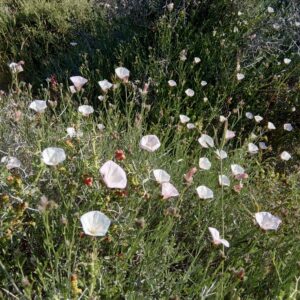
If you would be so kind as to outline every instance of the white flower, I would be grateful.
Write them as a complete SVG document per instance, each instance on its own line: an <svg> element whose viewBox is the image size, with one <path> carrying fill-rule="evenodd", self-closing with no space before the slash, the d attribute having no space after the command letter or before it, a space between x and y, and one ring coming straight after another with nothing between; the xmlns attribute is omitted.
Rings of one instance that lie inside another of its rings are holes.
<svg viewBox="0 0 300 300"><path fill-rule="evenodd" d="M174 87L178 85L177 84L176 81L172 80L170 80L169 79L168 84L170 87Z"/></svg>
<svg viewBox="0 0 300 300"><path fill-rule="evenodd" d="M201 59L198 57L194 57L194 63L197 64L201 62Z"/></svg>
<svg viewBox="0 0 300 300"><path fill-rule="evenodd" d="M79 112L84 116L88 116L94 112L94 110L92 106L88 105L82 105L78 107L78 112Z"/></svg>
<svg viewBox="0 0 300 300"><path fill-rule="evenodd" d="M217 156L217 158L221 160L226 158L228 157L227 153L223 150L221 150L217 149L215 152Z"/></svg>
<svg viewBox="0 0 300 300"><path fill-rule="evenodd" d="M66 155L64 150L60 148L54 147L49 147L42 151L42 161L47 165L51 166L55 166L62 162L66 159Z"/></svg>
<svg viewBox="0 0 300 300"><path fill-rule="evenodd" d="M255 217L256 221L261 228L265 230L277 230L282 221L277 217L273 216L271 213L267 212L257 212L259 213L255 213Z"/></svg>
<svg viewBox="0 0 300 300"><path fill-rule="evenodd" d="M161 186L161 193L163 197L163 199L167 199L172 197L176 197L179 196L179 192L178 191L171 183L167 182L163 182Z"/></svg>
<svg viewBox="0 0 300 300"><path fill-rule="evenodd" d="M17 73L15 74L22 72L23 70L22 64L21 63L17 63L13 62L9 64L9 67L12 73Z"/></svg>
<svg viewBox="0 0 300 300"><path fill-rule="evenodd" d="M300 27L300 22L296 21L295 20L295 25L296 27Z"/></svg>
<svg viewBox="0 0 300 300"><path fill-rule="evenodd" d="M70 86L69 85L70 92L73 94L77 92L77 91L74 85Z"/></svg>
<svg viewBox="0 0 300 300"><path fill-rule="evenodd" d="M248 119L253 119L254 117L252 113L250 112L246 112L246 114L245 114Z"/></svg>
<svg viewBox="0 0 300 300"><path fill-rule="evenodd" d="M97 124L97 128L101 131L103 131L105 129L105 125L103 124Z"/></svg>
<svg viewBox="0 0 300 300"><path fill-rule="evenodd" d="M153 173L156 181L161 184L165 182L169 182L170 180L170 175L165 171L161 169L156 169L152 171L154 172Z"/></svg>
<svg viewBox="0 0 300 300"><path fill-rule="evenodd" d="M167 3L167 8L169 12L172 12L174 8L174 3L169 3L168 5Z"/></svg>
<svg viewBox="0 0 300 300"><path fill-rule="evenodd" d="M140 141L140 148L150 152L154 152L155 151L159 148L161 144L157 136L155 135L146 135L145 137L144 135Z"/></svg>
<svg viewBox="0 0 300 300"><path fill-rule="evenodd" d="M274 124L272 122L268 122L268 129L271 130L275 130L276 128Z"/></svg>
<svg viewBox="0 0 300 300"><path fill-rule="evenodd" d="M127 68L123 67L119 67L115 69L115 73L119 79L123 80L124 81L128 81L129 75L130 77L130 72Z"/></svg>
<svg viewBox="0 0 300 300"><path fill-rule="evenodd" d="M202 147L206 148L213 147L214 147L214 142L212 138L208 135L204 134L202 134L200 138L199 137L198 141Z"/></svg>
<svg viewBox="0 0 300 300"><path fill-rule="evenodd" d="M189 88L185 91L185 94L189 97L193 97L195 94L194 90L193 90Z"/></svg>
<svg viewBox="0 0 300 300"><path fill-rule="evenodd" d="M43 113L47 107L46 101L42 100L35 100L30 103L29 108L37 112L38 113Z"/></svg>
<svg viewBox="0 0 300 300"><path fill-rule="evenodd" d="M267 9L268 13L274 13L274 9L273 8L269 6Z"/></svg>
<svg viewBox="0 0 300 300"><path fill-rule="evenodd" d="M275 30L279 30L280 29L280 25L278 23L274 23L273 26L273 27Z"/></svg>
<svg viewBox="0 0 300 300"><path fill-rule="evenodd" d="M257 115L255 116L254 117L255 121L258 123L260 123L263 119L264 118L258 115Z"/></svg>
<svg viewBox="0 0 300 300"><path fill-rule="evenodd" d="M283 128L284 126L284 130L288 131L292 131L293 130L293 126L289 123L285 123L287 124L284 124Z"/></svg>
<svg viewBox="0 0 300 300"><path fill-rule="evenodd" d="M210 227L208 227L209 230L213 240L213 244L218 245L222 244L226 247L229 247L229 242L227 240L223 239L220 238L220 236L219 232L216 228Z"/></svg>
<svg viewBox="0 0 300 300"><path fill-rule="evenodd" d="M84 134L80 131L76 131L76 129L72 127L68 127L67 130L67 135L71 138L80 137Z"/></svg>
<svg viewBox="0 0 300 300"><path fill-rule="evenodd" d="M237 73L237 80L241 81L242 80L245 78L245 75L241 73Z"/></svg>
<svg viewBox="0 0 300 300"><path fill-rule="evenodd" d="M187 127L188 129L192 129L196 128L195 124L191 123L187 123Z"/></svg>
<svg viewBox="0 0 300 300"><path fill-rule="evenodd" d="M99 211L90 211L81 216L80 220L85 234L92 236L105 236L108 230L111 223L111 221L106 215Z"/></svg>
<svg viewBox="0 0 300 300"><path fill-rule="evenodd" d="M208 158L204 157L201 157L199 160L199 167L204 170L209 170L211 167L211 163Z"/></svg>
<svg viewBox="0 0 300 300"><path fill-rule="evenodd" d="M196 190L198 195L200 199L212 199L214 196L213 191L207 187L203 185L198 187L197 188Z"/></svg>
<svg viewBox="0 0 300 300"><path fill-rule="evenodd" d="M224 123L227 119L225 116L221 115L220 114L219 121L222 123Z"/></svg>
<svg viewBox="0 0 300 300"><path fill-rule="evenodd" d="M203 80L202 80L200 84L202 85L200 86L204 86L203 87L207 85L207 82Z"/></svg>
<svg viewBox="0 0 300 300"><path fill-rule="evenodd" d="M291 157L290 153L286 152L288 151L283 151L280 155L281 159L287 161L290 159L291 159Z"/></svg>
<svg viewBox="0 0 300 300"><path fill-rule="evenodd" d="M255 144L251 143L249 143L248 146L248 152L252 154L256 154L257 153L259 149Z"/></svg>
<svg viewBox="0 0 300 300"><path fill-rule="evenodd" d="M291 59L287 58L284 58L284 63L287 65L291 63Z"/></svg>
<svg viewBox="0 0 300 300"><path fill-rule="evenodd" d="M106 162L105 162L100 169L100 173L102 177L104 182L108 188L110 188L125 189L127 184L127 177L125 172L119 165L114 162L110 160Z"/></svg>
<svg viewBox="0 0 300 300"><path fill-rule="evenodd" d="M218 180L219 178L219 184L222 186L230 186L230 182L229 178L225 175L219 175Z"/></svg>
<svg viewBox="0 0 300 300"><path fill-rule="evenodd" d="M264 150L268 148L266 144L264 143L266 142L259 142L259 148L263 150Z"/></svg>
<svg viewBox="0 0 300 300"><path fill-rule="evenodd" d="M81 76L72 76L71 78L70 76L71 83L72 81L74 88L75 86L75 92L78 91L80 91L82 88L88 81L87 79ZM71 87L70 85L71 93L72 91Z"/></svg>
<svg viewBox="0 0 300 300"><path fill-rule="evenodd" d="M98 83L103 92L107 92L113 85L112 83L105 79L106 80L99 81Z"/></svg>
<svg viewBox="0 0 300 300"><path fill-rule="evenodd" d="M15 168L19 168L21 167L21 163L16 157L12 157L4 156L3 158L2 156L1 163L2 163L6 164L6 168L9 170Z"/></svg>
<svg viewBox="0 0 300 300"><path fill-rule="evenodd" d="M245 173L245 172L244 168L237 164L231 164L231 170L234 176L239 175L241 175Z"/></svg>
<svg viewBox="0 0 300 300"><path fill-rule="evenodd" d="M77 46L78 43L74 42L70 42L70 45L74 47Z"/></svg>
<svg viewBox="0 0 300 300"><path fill-rule="evenodd" d="M229 140L235 137L235 132L227 129L225 135L225 139L228 140Z"/></svg>
<svg viewBox="0 0 300 300"><path fill-rule="evenodd" d="M208 97L204 97L203 99L204 103L208 102Z"/></svg>
<svg viewBox="0 0 300 300"><path fill-rule="evenodd" d="M68 127L67 129L67 133L70 138L76 137L76 132L75 128L71 127Z"/></svg>
<svg viewBox="0 0 300 300"><path fill-rule="evenodd" d="M190 121L190 118L188 116L184 115L180 115L179 117L180 119L180 121L183 125L184 124Z"/></svg>

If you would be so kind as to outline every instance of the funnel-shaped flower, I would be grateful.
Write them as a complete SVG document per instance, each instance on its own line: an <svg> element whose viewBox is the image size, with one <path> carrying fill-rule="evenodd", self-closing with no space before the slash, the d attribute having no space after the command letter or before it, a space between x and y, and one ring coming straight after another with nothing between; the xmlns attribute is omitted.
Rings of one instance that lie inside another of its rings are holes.
<svg viewBox="0 0 300 300"><path fill-rule="evenodd" d="M237 164L231 164L232 175L233 174L235 176L245 174L245 172L244 168Z"/></svg>
<svg viewBox="0 0 300 300"><path fill-rule="evenodd" d="M198 141L202 147L206 148L213 147L214 147L214 142L212 138L208 135L204 134L202 134L200 138L199 137Z"/></svg>
<svg viewBox="0 0 300 300"><path fill-rule="evenodd" d="M187 123L191 120L190 119L188 116L184 115L180 115L179 118L180 118L180 122L183 124Z"/></svg>
<svg viewBox="0 0 300 300"><path fill-rule="evenodd" d="M217 156L217 158L221 160L226 158L228 157L227 152L223 151L225 150L220 150L218 148L215 152Z"/></svg>
<svg viewBox="0 0 300 300"><path fill-rule="evenodd" d="M283 151L280 156L281 159L287 161L292 158L291 157L291 156L289 152L285 151Z"/></svg>
<svg viewBox="0 0 300 300"><path fill-rule="evenodd" d="M13 62L9 64L9 69L10 67L11 72L16 74L22 72L23 70L22 63L17 63Z"/></svg>
<svg viewBox="0 0 300 300"><path fill-rule="evenodd" d="M261 228L265 230L277 230L282 221L277 217L273 216L271 213L267 212L257 212L259 213L255 213L255 217L256 221Z"/></svg>
<svg viewBox="0 0 300 300"><path fill-rule="evenodd" d="M269 130L275 130L276 129L275 125L271 122L268 122L268 126L267 124Z"/></svg>
<svg viewBox="0 0 300 300"><path fill-rule="evenodd" d="M212 199L214 196L213 191L207 187L203 185L198 187L197 188L196 190L198 195L200 199Z"/></svg>
<svg viewBox="0 0 300 300"><path fill-rule="evenodd" d="M263 119L264 118L258 115L257 115L255 116L254 117L255 121L258 123L260 123Z"/></svg>
<svg viewBox="0 0 300 300"><path fill-rule="evenodd" d="M99 81L98 83L103 92L107 92L113 85L112 83L105 79L106 80Z"/></svg>
<svg viewBox="0 0 300 300"><path fill-rule="evenodd" d="M221 115L220 114L219 121L222 123L224 123L227 119L225 116Z"/></svg>
<svg viewBox="0 0 300 300"><path fill-rule="evenodd" d="M161 144L157 136L155 135L146 135L145 137L144 135L140 141L140 148L141 148L147 151L152 152L156 151L160 146Z"/></svg>
<svg viewBox="0 0 300 300"><path fill-rule="evenodd" d="M237 80L240 81L244 79L245 77L245 75L241 73L237 73Z"/></svg>
<svg viewBox="0 0 300 300"><path fill-rule="evenodd" d="M21 167L21 163L16 157L12 157L4 156L3 158L2 156L1 163L2 163L6 164L6 168L9 170L15 168L19 168Z"/></svg>
<svg viewBox="0 0 300 300"><path fill-rule="evenodd" d="M248 146L248 152L251 154L256 154L257 153L259 149L258 148L255 144L251 143L249 143Z"/></svg>
<svg viewBox="0 0 300 300"><path fill-rule="evenodd" d="M115 73L119 79L123 80L124 81L128 81L129 75L130 77L130 72L127 68L123 67L119 67L115 69Z"/></svg>
<svg viewBox="0 0 300 300"><path fill-rule="evenodd" d="M187 127L188 129L192 129L196 128L195 124L191 123L187 123Z"/></svg>
<svg viewBox="0 0 300 300"><path fill-rule="evenodd" d="M219 178L219 184L222 186L230 186L230 179L225 175L219 175L218 180Z"/></svg>
<svg viewBox="0 0 300 300"><path fill-rule="evenodd" d="M30 103L29 108L37 112L38 113L43 113L47 107L46 101L42 100L35 100Z"/></svg>
<svg viewBox="0 0 300 300"><path fill-rule="evenodd" d="M265 142L259 142L259 148L263 150L269 149L268 148L268 147Z"/></svg>
<svg viewBox="0 0 300 300"><path fill-rule="evenodd" d="M98 124L96 125L99 130L102 131L105 129L105 125L100 123L101 124Z"/></svg>
<svg viewBox="0 0 300 300"><path fill-rule="evenodd" d="M194 57L194 63L197 64L201 62L201 59L198 57Z"/></svg>
<svg viewBox="0 0 300 300"><path fill-rule="evenodd" d="M104 182L108 188L112 188L125 189L127 184L127 177L125 172L119 165L114 162L110 160L103 164L103 165L100 169L100 173L102 177Z"/></svg>
<svg viewBox="0 0 300 300"><path fill-rule="evenodd" d="M165 171L161 169L156 169L152 171L154 172L153 173L156 181L161 184L165 182L169 182L170 180L170 175Z"/></svg>
<svg viewBox="0 0 300 300"><path fill-rule="evenodd" d="M222 244L226 247L229 247L229 242L227 240L223 239L220 238L220 236L219 232L216 228L208 227L209 230L211 234L213 240L213 244L218 245Z"/></svg>
<svg viewBox="0 0 300 300"><path fill-rule="evenodd" d="M90 211L81 216L80 220L85 234L92 236L105 236L108 230L111 223L111 221L106 215L99 211Z"/></svg>
<svg viewBox="0 0 300 300"><path fill-rule="evenodd" d="M194 90L193 90L189 88L185 91L185 94L189 97L193 97L195 94Z"/></svg>
<svg viewBox="0 0 300 300"><path fill-rule="evenodd" d="M80 91L82 88L88 81L87 79L81 76L74 76L70 77L70 79L73 84L73 87L74 85L76 91Z"/></svg>
<svg viewBox="0 0 300 300"><path fill-rule="evenodd" d="M167 8L169 12L172 12L174 8L174 3L169 3L168 5L167 3Z"/></svg>
<svg viewBox="0 0 300 300"><path fill-rule="evenodd" d="M174 87L178 85L177 84L176 81L172 80L170 80L169 79L168 84L170 87Z"/></svg>
<svg viewBox="0 0 300 300"><path fill-rule="evenodd" d="M253 119L254 117L252 113L250 112L246 112L246 114L245 114L248 119Z"/></svg>
<svg viewBox="0 0 300 300"><path fill-rule="evenodd" d="M289 123L285 123L283 127L284 127L284 130L288 131L292 131L293 130L293 126Z"/></svg>
<svg viewBox="0 0 300 300"><path fill-rule="evenodd" d="M76 129L72 127L68 127L67 130L67 134L70 138L81 137L83 136L83 132L79 131L76 131Z"/></svg>
<svg viewBox="0 0 300 300"><path fill-rule="evenodd" d="M50 147L43 150L42 155L42 160L46 165L55 166L62 162L66 159L66 155L64 150L60 148L52 147Z"/></svg>
<svg viewBox="0 0 300 300"><path fill-rule="evenodd" d="M225 135L225 139L228 140L229 140L235 137L235 132L227 129Z"/></svg>
<svg viewBox="0 0 300 300"><path fill-rule="evenodd" d="M163 182L161 186L161 193L163 197L164 200L172 197L176 197L179 196L179 192L178 191L175 187L175 186L168 182Z"/></svg>
<svg viewBox="0 0 300 300"><path fill-rule="evenodd" d="M201 157L199 160L199 167L204 170L209 170L211 167L211 163L208 158L204 157Z"/></svg>
<svg viewBox="0 0 300 300"><path fill-rule="evenodd" d="M84 116L88 116L94 112L94 110L92 106L88 105L82 105L78 107L78 112L79 112Z"/></svg>

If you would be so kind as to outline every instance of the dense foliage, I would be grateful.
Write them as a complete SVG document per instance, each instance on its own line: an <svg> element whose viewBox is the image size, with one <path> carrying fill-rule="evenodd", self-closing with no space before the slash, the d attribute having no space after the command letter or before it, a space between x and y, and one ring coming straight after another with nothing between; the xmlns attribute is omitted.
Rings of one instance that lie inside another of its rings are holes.
<svg viewBox="0 0 300 300"><path fill-rule="evenodd" d="M0 96L0 279L0 299L299 299L300 262L299 107L300 70L299 45L300 15L296 2L262 1L175 1L174 7L158 1L150 1L140 10L141 1L132 1L127 12L115 0L104 6L103 1L71 0L4 1L0 5L0 82L2 90ZM80 217L93 210L102 211L111 221L108 231L103 237L88 236ZM109 160L113 160L126 172L127 188L111 189L99 169ZM180 195L167 197L154 176L154 169L166 170ZM281 220L278 230L263 230L254 215L265 210ZM43 151L49 147L59 147L66 154L57 165L49 165ZM157 135L161 146L154 152L145 151L140 139L147 134ZM228 248L212 239L208 227L215 227L230 244ZM214 192L213 198L199 199L198 187L204 185ZM128 68L131 75L123 77L114 69L120 66ZM246 172L233 175L232 164L242 165ZM206 134L213 140L213 147L197 140ZM199 162L200 157L209 159L212 167L205 169ZM225 174L230 183L220 184L219 176ZM78 88L76 80L89 80ZM73 87L69 77L76 75L85 77L72 79ZM223 150L228 157L220 159Z"/></svg>

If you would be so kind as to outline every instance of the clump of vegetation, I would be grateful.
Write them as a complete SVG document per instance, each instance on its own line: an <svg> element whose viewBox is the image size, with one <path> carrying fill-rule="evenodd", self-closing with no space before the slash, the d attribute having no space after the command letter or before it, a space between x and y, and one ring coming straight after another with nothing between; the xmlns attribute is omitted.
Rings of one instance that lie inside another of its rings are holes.
<svg viewBox="0 0 300 300"><path fill-rule="evenodd" d="M8 1L1 4L10 14L4 12L0 29L5 37L5 30L16 30L17 26L5 27L9 20L18 20L22 33L7 37L7 47L1 53L2 67L11 73L6 91L1 91L0 163L0 246L0 298L83 299L99 298L118 299L297 299L299 295L299 205L300 195L299 180L297 104L299 58L293 48L270 52L262 46L257 54L251 50L254 32L261 24L268 24L270 17L281 12L282 6L259 5L250 11L250 0L242 4L234 1L187 1L182 5L169 3L142 29L125 27L132 23L132 15L113 16L100 5L94 11L87 1L50 1ZM40 75L49 72L47 81L42 85L30 84L45 80ZM286 110L276 116L282 102ZM275 34L271 26L263 31ZM22 52L14 52L23 43ZM20 39L26 31L28 35L25 40ZM44 60L35 60L44 54Z"/></svg>

